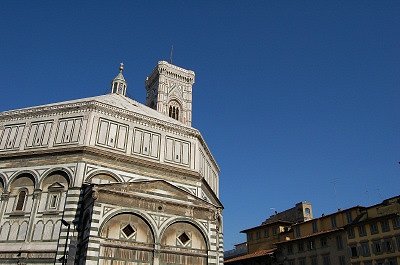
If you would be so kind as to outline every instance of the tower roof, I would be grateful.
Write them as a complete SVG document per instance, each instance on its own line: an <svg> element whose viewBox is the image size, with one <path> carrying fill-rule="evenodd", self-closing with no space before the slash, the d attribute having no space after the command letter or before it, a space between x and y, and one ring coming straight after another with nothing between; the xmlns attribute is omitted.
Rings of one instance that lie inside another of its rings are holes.
<svg viewBox="0 0 400 265"><path fill-rule="evenodd" d="M111 92L113 93L120 94L125 96L126 95L127 83L123 75L124 65L123 63L120 63L119 72L117 76L112 80L111 87Z"/></svg>

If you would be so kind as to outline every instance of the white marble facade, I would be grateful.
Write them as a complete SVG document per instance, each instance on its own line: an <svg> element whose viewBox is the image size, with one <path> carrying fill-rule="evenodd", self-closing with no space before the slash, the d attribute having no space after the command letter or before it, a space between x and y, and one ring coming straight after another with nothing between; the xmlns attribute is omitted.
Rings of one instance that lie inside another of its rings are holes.
<svg viewBox="0 0 400 265"><path fill-rule="evenodd" d="M222 234L222 205L219 199L219 168L199 131L191 127L191 91L194 80L194 72L160 61L151 74L152 83L147 106L126 97L127 83L122 74L122 65L118 76L112 81L110 94L23 109L0 112L0 264L20 263L35 264L222 264L223 239ZM161 87L166 78L157 72L159 69L171 73L167 79L176 83L182 93L173 90L169 92ZM190 87L190 98L186 92Z"/></svg>

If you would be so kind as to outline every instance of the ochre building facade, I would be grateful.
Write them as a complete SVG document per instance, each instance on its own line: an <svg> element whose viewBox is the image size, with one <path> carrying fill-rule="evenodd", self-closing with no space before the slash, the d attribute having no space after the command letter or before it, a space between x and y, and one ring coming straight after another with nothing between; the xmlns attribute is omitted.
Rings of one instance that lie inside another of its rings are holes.
<svg viewBox="0 0 400 265"><path fill-rule="evenodd" d="M366 207L362 206L356 206L316 218L302 214L307 213L312 213L310 204L302 208L298 203L295 208L273 215L259 226L241 231L247 235L247 252L240 251L236 256L234 251L228 252L225 258L225 264L238 265L346 265L400 265L400 195L385 200L378 204ZM296 221L291 214L296 207L300 208L298 217ZM302 215L306 218L301 220Z"/></svg>

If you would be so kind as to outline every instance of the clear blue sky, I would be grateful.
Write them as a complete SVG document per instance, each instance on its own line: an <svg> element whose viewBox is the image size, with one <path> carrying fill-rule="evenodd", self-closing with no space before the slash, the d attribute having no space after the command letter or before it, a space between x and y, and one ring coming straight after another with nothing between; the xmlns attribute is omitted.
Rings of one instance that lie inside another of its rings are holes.
<svg viewBox="0 0 400 265"><path fill-rule="evenodd" d="M110 80L117 74L119 62L124 61L129 95L140 102L145 102L144 80L159 60L169 60L170 46L174 46L173 63L194 70L197 78L194 88L194 126L201 131L222 169L220 176L221 198L224 204L225 238L226 250L245 239L239 231L259 224L274 211L270 208L282 211L303 200L312 201L316 216L355 205L369 205L400 193L400 176L399 106L400 96L400 1L140 1L0 1L0 87L1 97L0 111L108 93Z"/></svg>

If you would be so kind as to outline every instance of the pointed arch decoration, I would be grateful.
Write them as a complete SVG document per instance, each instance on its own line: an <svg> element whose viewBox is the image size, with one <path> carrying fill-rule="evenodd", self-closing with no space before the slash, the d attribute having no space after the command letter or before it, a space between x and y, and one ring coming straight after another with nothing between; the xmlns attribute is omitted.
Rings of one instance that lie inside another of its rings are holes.
<svg viewBox="0 0 400 265"><path fill-rule="evenodd" d="M17 236L17 240L20 241L24 241L26 238L28 227L28 223L29 222L26 221L22 222L19 228L18 234Z"/></svg>
<svg viewBox="0 0 400 265"><path fill-rule="evenodd" d="M43 230L44 229L44 225L43 221L39 220L41 221L39 221L35 224L34 231L32 236L32 240L35 241L37 241L42 240Z"/></svg>

